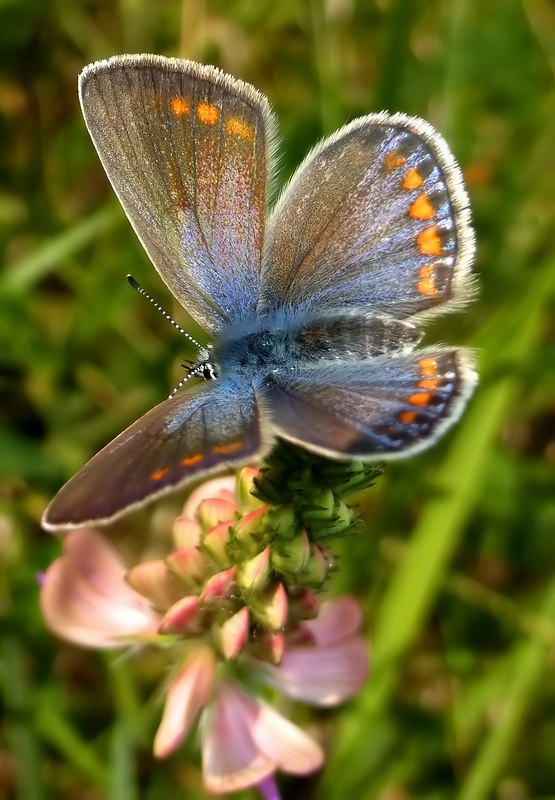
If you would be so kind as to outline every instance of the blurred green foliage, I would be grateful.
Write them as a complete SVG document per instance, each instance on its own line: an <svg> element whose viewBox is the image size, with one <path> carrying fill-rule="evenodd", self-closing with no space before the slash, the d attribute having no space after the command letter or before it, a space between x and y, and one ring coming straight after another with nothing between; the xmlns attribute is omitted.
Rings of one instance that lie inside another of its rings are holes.
<svg viewBox="0 0 555 800"><path fill-rule="evenodd" d="M355 592L364 604L375 669L366 689L342 711L314 715L330 757L322 777L283 782L284 797L457 800L548 798L555 796L555 682L548 668L555 641L555 484L553 309L555 271L553 244L555 7L549 0L310 0L204 0L185 2L134 0L4 0L0 5L0 238L3 266L0 288L0 564L0 798L204 797L193 740L168 762L156 764L149 753L159 707L147 701L159 678L159 664L151 654L133 661L106 658L54 641L39 618L37 576L59 552L58 541L40 531L39 518L49 498L98 448L166 394L180 376L179 359L190 354L179 336L130 289L124 277L130 271L182 322L196 329L162 286L115 201L82 122L76 95L76 75L87 62L122 52L155 52L214 63L266 92L280 118L283 141L280 178L284 180L317 138L357 115L385 108L424 116L444 133L464 169L472 202L478 245L479 300L468 310L433 324L432 338L478 347L482 383L458 427L429 453L390 467L364 500L368 534L341 542L341 568L332 590ZM131 541L130 528L118 533L129 553L145 544ZM157 508L140 519L145 531L156 527Z"/></svg>

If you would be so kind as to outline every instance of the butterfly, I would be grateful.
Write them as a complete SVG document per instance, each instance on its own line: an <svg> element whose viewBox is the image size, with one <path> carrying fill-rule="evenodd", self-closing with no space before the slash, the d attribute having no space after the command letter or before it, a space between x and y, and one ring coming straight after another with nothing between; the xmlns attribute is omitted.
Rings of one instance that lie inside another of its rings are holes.
<svg viewBox="0 0 555 800"><path fill-rule="evenodd" d="M99 452L60 490L42 518L47 530L111 521L121 513L202 476L263 458L279 437L332 459L382 460L417 453L432 444L458 418L477 380L470 350L442 346L420 347L423 321L462 306L472 297L474 242L467 197L459 168L442 137L426 121L400 113L376 113L353 120L314 147L290 179L268 217L266 207L274 160L276 123L266 98L253 87L207 65L150 55L122 55L86 66L78 80L83 116L107 175L139 239L167 287L212 339L212 345L201 349L190 373L208 378L158 404Z"/></svg>

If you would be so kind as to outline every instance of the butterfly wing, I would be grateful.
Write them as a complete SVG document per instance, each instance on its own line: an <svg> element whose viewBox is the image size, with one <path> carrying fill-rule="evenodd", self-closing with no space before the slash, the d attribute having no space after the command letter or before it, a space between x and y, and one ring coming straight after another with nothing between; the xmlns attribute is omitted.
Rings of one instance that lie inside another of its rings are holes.
<svg viewBox="0 0 555 800"><path fill-rule="evenodd" d="M79 93L85 121L106 172L131 223L161 277L179 301L205 329L212 331L255 310L263 239L269 141L274 125L266 98L249 85L225 75L216 68L182 60L143 55L116 57L87 66L79 77Z"/></svg>
<svg viewBox="0 0 555 800"><path fill-rule="evenodd" d="M326 139L307 156L286 187L270 219L261 280L260 311L280 308L319 309L369 305L388 310L398 318L444 309L447 304L459 305L468 299L472 286L470 268L474 250L467 197L463 187L461 173L443 138L426 122L403 115L382 113L357 119Z"/></svg>
<svg viewBox="0 0 555 800"><path fill-rule="evenodd" d="M43 525L48 529L70 528L110 521L123 512L177 488L190 480L226 467L239 465L263 455L270 448L266 421L250 384L220 382L202 384L159 404L134 423L96 455L60 490L44 514Z"/></svg>
<svg viewBox="0 0 555 800"><path fill-rule="evenodd" d="M273 375L264 392L277 434L306 448L333 458L383 459L406 455L428 447L458 418L476 380L471 354L467 350L434 348L395 356L391 354L363 361L322 362L313 366L305 365Z"/></svg>

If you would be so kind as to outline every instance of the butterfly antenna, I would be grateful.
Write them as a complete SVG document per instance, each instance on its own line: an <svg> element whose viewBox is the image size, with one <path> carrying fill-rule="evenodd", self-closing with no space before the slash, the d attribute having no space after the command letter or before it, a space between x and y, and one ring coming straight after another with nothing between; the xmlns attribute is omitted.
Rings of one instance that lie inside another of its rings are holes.
<svg viewBox="0 0 555 800"><path fill-rule="evenodd" d="M129 283L136 291L147 299L163 317L167 320L184 336L192 343L200 349L204 347L193 337L182 328L160 305L130 274L127 274L127 279ZM172 394L172 396L179 387L178 385Z"/></svg>
<svg viewBox="0 0 555 800"><path fill-rule="evenodd" d="M200 365L195 369L190 370L184 378L182 378L168 396L168 400L169 399L173 398L186 382L187 382L192 378L198 376L198 377L202 376L202 371L205 365Z"/></svg>

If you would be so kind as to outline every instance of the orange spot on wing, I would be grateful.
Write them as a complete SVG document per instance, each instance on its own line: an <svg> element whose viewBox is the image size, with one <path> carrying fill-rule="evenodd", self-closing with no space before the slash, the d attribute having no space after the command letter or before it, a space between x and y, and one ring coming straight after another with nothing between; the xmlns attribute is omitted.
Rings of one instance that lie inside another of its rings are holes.
<svg viewBox="0 0 555 800"><path fill-rule="evenodd" d="M176 116L184 116L190 112L190 105L188 101L184 98L180 96L176 96L172 98L170 103L172 111Z"/></svg>
<svg viewBox="0 0 555 800"><path fill-rule="evenodd" d="M441 240L439 235L437 226L432 226L424 229L417 237L417 245L421 254L426 255L433 255L437 256L441 255L442 249Z"/></svg>
<svg viewBox="0 0 555 800"><path fill-rule="evenodd" d="M427 379L420 380L417 385L420 388L428 390L434 390L438 388L441 384L441 380L437 378L425 378Z"/></svg>
<svg viewBox="0 0 555 800"><path fill-rule="evenodd" d="M238 136L247 140L252 141L253 137L253 131L252 126L239 118L235 117L231 117L227 119L225 127L228 134Z"/></svg>
<svg viewBox="0 0 555 800"><path fill-rule="evenodd" d="M410 424L414 422L418 416L417 412L413 411L402 411L399 416L400 421L404 424Z"/></svg>
<svg viewBox="0 0 555 800"><path fill-rule="evenodd" d="M190 467L195 465L202 461L204 457L202 453L198 453L190 456L187 456L180 460L180 464L186 467Z"/></svg>
<svg viewBox="0 0 555 800"><path fill-rule="evenodd" d="M156 481L160 481L172 470L168 467L164 467L150 474L149 479Z"/></svg>
<svg viewBox="0 0 555 800"><path fill-rule="evenodd" d="M430 296L437 294L437 290L435 284L435 279L433 269L431 266L424 266L419 271L419 276L421 279L417 284L417 290L422 294Z"/></svg>
<svg viewBox="0 0 555 800"><path fill-rule="evenodd" d="M211 451L215 454L220 455L227 455L236 452L241 449L244 445L244 439L240 439L234 440L228 443L213 446Z"/></svg>
<svg viewBox="0 0 555 800"><path fill-rule="evenodd" d="M219 109L212 104L205 102L200 102L197 106L196 111L198 119L205 124L213 125L217 123L219 118Z"/></svg>
<svg viewBox="0 0 555 800"><path fill-rule="evenodd" d="M420 360L419 365L420 371L422 378L433 378L437 376L437 362L435 358L428 357Z"/></svg>
<svg viewBox="0 0 555 800"><path fill-rule="evenodd" d="M416 168L412 168L407 171L403 180L403 188L406 190L413 190L419 188L424 184L424 180Z"/></svg>
<svg viewBox="0 0 555 800"><path fill-rule="evenodd" d="M419 392L412 395L408 398L408 402L412 405L421 406L428 406L432 399L432 394L429 392Z"/></svg>
<svg viewBox="0 0 555 800"><path fill-rule="evenodd" d="M402 166L406 163L406 157L398 153L393 152L387 154L384 159L384 165L389 171Z"/></svg>
<svg viewBox="0 0 555 800"><path fill-rule="evenodd" d="M428 194L424 193L419 194L409 209L409 216L414 219L429 220L435 216L435 210L428 198Z"/></svg>

